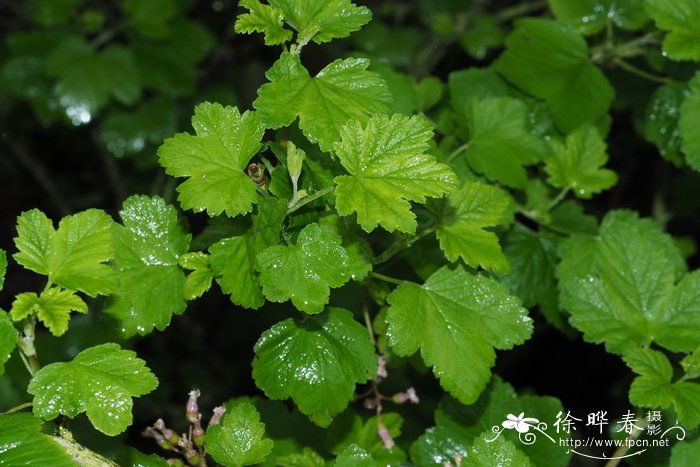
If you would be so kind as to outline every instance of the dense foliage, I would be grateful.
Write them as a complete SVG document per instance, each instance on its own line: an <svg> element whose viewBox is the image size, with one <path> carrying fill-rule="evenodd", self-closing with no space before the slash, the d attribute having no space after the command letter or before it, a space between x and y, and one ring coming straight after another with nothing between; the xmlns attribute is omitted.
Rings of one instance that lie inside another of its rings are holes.
<svg viewBox="0 0 700 467"><path fill-rule="evenodd" d="M241 0L239 5L189 0L12 0L0 3L0 124L4 196L0 283L4 287L0 323L0 465L278 465L282 466L467 465L693 465L700 454L700 276L694 239L700 230L700 4L697 0L395 1L356 4L348 0Z"/></svg>

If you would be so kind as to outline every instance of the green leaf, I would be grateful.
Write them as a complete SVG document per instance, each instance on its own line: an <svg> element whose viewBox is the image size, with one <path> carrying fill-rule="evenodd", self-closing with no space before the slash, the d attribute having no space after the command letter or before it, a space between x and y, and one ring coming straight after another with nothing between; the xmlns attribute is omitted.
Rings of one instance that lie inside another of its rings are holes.
<svg viewBox="0 0 700 467"><path fill-rule="evenodd" d="M211 257L211 266L213 274L217 277L217 281L223 292L229 294L233 303L246 308L258 309L265 303L255 266L256 257L264 248L258 236L247 234L242 236L227 238L212 245L209 250Z"/></svg>
<svg viewBox="0 0 700 467"><path fill-rule="evenodd" d="M179 260L179 265L185 269L193 270L186 276L184 287L184 296L186 300L193 300L201 296L210 289L214 276L209 266L209 256L201 252L192 252L181 256Z"/></svg>
<svg viewBox="0 0 700 467"><path fill-rule="evenodd" d="M686 84L674 83L660 86L651 97L647 106L644 122L644 137L657 146L662 156L678 165L682 163L683 159L681 152L681 136L678 129L679 110L683 102L689 94L689 90Z"/></svg>
<svg viewBox="0 0 700 467"><path fill-rule="evenodd" d="M467 102L466 114L470 136L467 157L470 164L476 171L483 173L489 178L515 188L523 188L528 180L524 166L540 162L547 154L547 149L543 142L529 131L527 127L529 112L526 105L521 100L505 97L474 99Z"/></svg>
<svg viewBox="0 0 700 467"><path fill-rule="evenodd" d="M465 263L474 268L481 267L503 273L508 272L510 266L500 247L497 236L484 228L499 225L511 203L511 199L506 192L494 186L476 182L466 182L461 188L451 193L437 228L436 234L441 248L448 260L453 262L461 257Z"/></svg>
<svg viewBox="0 0 700 467"><path fill-rule="evenodd" d="M268 127L275 129L290 125L298 116L300 127L307 138L314 143L318 142L323 151L330 151L333 147L333 143L339 139L340 129L348 120L355 118L365 119L367 114L380 113L387 110L391 99L387 86L378 74L366 70L369 64L368 59L354 59L336 60L320 71L315 77L311 77L306 69L301 64L299 56L285 52L265 75L271 82L263 85L258 91L258 97L253 104Z"/></svg>
<svg viewBox="0 0 700 467"><path fill-rule="evenodd" d="M7 258L6 253L4 250L0 249L0 290L4 287L4 283L7 266Z"/></svg>
<svg viewBox="0 0 700 467"><path fill-rule="evenodd" d="M63 448L48 435L41 432L42 421L27 413L13 413L9 414L0 414L0 464L10 466L42 466L63 467L74 467L79 465L71 459Z"/></svg>
<svg viewBox="0 0 700 467"><path fill-rule="evenodd" d="M594 123L606 113L613 99L614 91L604 75L588 58L588 48L584 39L573 29L551 20L526 18L518 22L516 28L506 40L506 49L496 64L497 70L515 85L528 93L545 100L557 126L561 131L568 133L585 123Z"/></svg>
<svg viewBox="0 0 700 467"><path fill-rule="evenodd" d="M44 26L54 26L68 22L73 14L76 7L83 3L85 0L32 0L29 2L32 19L37 23Z"/></svg>
<svg viewBox="0 0 700 467"><path fill-rule="evenodd" d="M691 354L687 355L682 359L680 363L683 368L685 375L688 379L694 379L700 377L700 344Z"/></svg>
<svg viewBox="0 0 700 467"><path fill-rule="evenodd" d="M261 141L265 128L258 114L247 111L241 115L237 108L204 102L196 107L192 121L192 125L196 132L196 136L185 133L178 134L166 140L158 151L159 161L168 174L177 177L190 177L178 187L178 199L183 209L192 209L197 212L205 210L212 217L224 212L231 217L249 212L257 199L257 191L256 184L244 171L250 160L261 148Z"/></svg>
<svg viewBox="0 0 700 467"><path fill-rule="evenodd" d="M341 245L341 237L328 227L313 223L308 225L300 232L296 244L287 246L279 245L270 246L258 254L256 268L260 273L260 279L265 297L271 301L282 302L290 299L296 308L310 314L320 313L329 300L330 288L340 287L350 279L349 259L346 251Z"/></svg>
<svg viewBox="0 0 700 467"><path fill-rule="evenodd" d="M256 32L265 33L265 45L280 45L292 39L292 32L283 28L284 13L280 9L259 2L259 0L241 0L238 5L249 10L249 13L238 16L235 25L235 32L248 34Z"/></svg>
<svg viewBox="0 0 700 467"><path fill-rule="evenodd" d="M356 444L352 444L343 450L337 457L332 466L339 467L376 467L379 465L368 452Z"/></svg>
<svg viewBox="0 0 700 467"><path fill-rule="evenodd" d="M184 294L185 276L178 263L180 256L185 254L188 250L190 238L178 220L177 212L173 206L168 205L160 198L134 195L126 200L120 213L124 226L115 227L115 267L119 272L119 285L104 313L119 319L122 334L127 338L136 334L144 335L156 328L162 331L169 324L172 314L181 314L186 306Z"/></svg>
<svg viewBox="0 0 700 467"><path fill-rule="evenodd" d="M533 465L525 454L521 451L511 442L500 437L492 441L494 434L489 432L483 434L475 440L467 456L461 464L466 467L477 466L490 467L496 465L508 465L526 467Z"/></svg>
<svg viewBox="0 0 700 467"><path fill-rule="evenodd" d="M532 333L532 322L516 297L509 295L506 286L492 279L483 276L469 274L460 268L453 270L443 267L428 278L424 285L407 282L397 287L387 299L390 306L386 318L390 345L397 355L408 356L420 349L424 362L432 367L443 388L464 403L471 403L477 399L491 377L491 368L495 362L495 349L505 350L525 341Z"/></svg>
<svg viewBox="0 0 700 467"><path fill-rule="evenodd" d="M113 285L113 273L110 267L103 263L113 258L112 233L114 222L103 210L91 209L64 218L60 221L58 230L54 229L52 221L41 211L34 209L23 213L18 217L17 226L18 236L14 239L18 252L13 256L18 263L28 269L47 276L49 280L69 289L81 291L91 296L110 293Z"/></svg>
<svg viewBox="0 0 700 467"><path fill-rule="evenodd" d="M30 382L27 391L34 396L33 407L34 414L49 421L62 414L72 418L84 411L96 429L110 436L114 436L124 431L132 422L132 398L149 393L157 387L158 381L146 366L144 361L136 357L134 352L121 349L118 344L108 343L82 350L71 362L52 363L39 370Z"/></svg>
<svg viewBox="0 0 700 467"><path fill-rule="evenodd" d="M473 19L473 23L464 33L460 39L461 46L473 57L483 60L491 49L502 45L505 35L501 27L499 19L495 16L486 14L480 14Z"/></svg>
<svg viewBox="0 0 700 467"><path fill-rule="evenodd" d="M675 444L671 450L670 467L695 467L695 466L700 455L700 438L693 441L682 441Z"/></svg>
<svg viewBox="0 0 700 467"><path fill-rule="evenodd" d="M364 327L354 320L350 311L330 307L326 312L300 320L289 319L278 323L263 333L255 346L256 357L253 363L253 379L270 399L284 399L291 397L303 413L320 426L328 426L334 416L343 411L352 398L356 384L365 382L373 378L376 370L377 360L373 346Z"/></svg>
<svg viewBox="0 0 700 467"><path fill-rule="evenodd" d="M122 8L127 18L127 24L137 30L139 34L145 37L157 39L167 37L170 31L169 23L177 13L177 4L172 0L125 0L122 4Z"/></svg>
<svg viewBox="0 0 700 467"><path fill-rule="evenodd" d="M7 360L9 360L11 352L13 351L18 341L18 333L14 326L7 312L0 310L0 375L4 374L4 365Z"/></svg>
<svg viewBox="0 0 700 467"><path fill-rule="evenodd" d="M13 302L10 314L13 320L17 321L21 320L30 315L35 315L50 331L54 336L60 336L64 334L68 328L68 323L70 319L70 312L74 311L82 313L87 313L88 309L87 304L71 290L63 290L55 287L44 291L38 297L36 293L27 292L18 294Z"/></svg>
<svg viewBox="0 0 700 467"><path fill-rule="evenodd" d="M545 168L549 176L548 181L552 186L571 189L577 197L587 199L598 193L615 185L617 181L617 176L612 170L600 168L607 162L606 145L596 129L589 125L584 125L570 133L563 144L558 141L551 141L552 155L547 161Z"/></svg>
<svg viewBox="0 0 700 467"><path fill-rule="evenodd" d="M558 243L553 237L542 232L535 232L517 223L506 237L504 249L506 255L511 266L511 272L500 279L508 285L512 293L523 300L523 305L528 308L538 306L548 321L559 328L563 327L563 321L558 308L558 292L555 274L555 266L558 261L557 251Z"/></svg>
<svg viewBox="0 0 700 467"><path fill-rule="evenodd" d="M693 429L700 424L700 384L681 381L671 383L673 369L668 359L663 353L649 349L634 348L626 351L623 358L629 367L636 373L641 374L632 383L629 394L630 402L638 406L665 409L673 404L680 422L688 429Z"/></svg>
<svg viewBox="0 0 700 467"><path fill-rule="evenodd" d="M696 73L695 77L689 82L690 94L680 107L680 116L678 122L678 132L682 139L682 149L686 156L686 163L696 171L700 171L700 134L695 123L700 117L700 73Z"/></svg>
<svg viewBox="0 0 700 467"><path fill-rule="evenodd" d="M121 450L115 459L119 466L124 467L168 467L169 465L165 459L154 454L147 455L131 447L126 447Z"/></svg>
<svg viewBox="0 0 700 467"><path fill-rule="evenodd" d="M367 233L380 225L390 231L414 232L417 224L409 201L424 203L427 196L439 197L455 186L456 178L450 167L435 161L434 157L426 153L432 134L431 126L423 118L395 114L390 117L383 115L373 115L365 126L355 119L341 129L341 141L335 144L336 152L341 163L350 174L336 177L336 209L340 215L349 215L357 211L358 222Z"/></svg>
<svg viewBox="0 0 700 467"><path fill-rule="evenodd" d="M505 97L510 97L514 93L512 88L494 69L490 69L469 68L469 69L457 71L450 73L448 80L448 84L450 92L451 105L456 114L457 118L461 125L467 125L467 111L469 108L468 104L472 101L490 98Z"/></svg>
<svg viewBox="0 0 700 467"><path fill-rule="evenodd" d="M388 432L392 439L396 440L402 436L403 417L399 414L394 412L383 412L380 417L374 416L365 420L356 415L345 412L343 416L338 418L330 428L329 439L334 441L330 451L337 453L345 452L350 446L356 445L372 457L378 465L404 465L406 458L405 452L397 445L387 449L378 432L380 425Z"/></svg>
<svg viewBox="0 0 700 467"><path fill-rule="evenodd" d="M125 110L110 110L102 120L99 132L99 140L110 153L117 157L128 156L136 154L148 154L153 147L161 144L164 139L172 135L176 129L176 118L177 112L172 100L154 100L147 102L143 102L139 104L138 108Z"/></svg>
<svg viewBox="0 0 700 467"><path fill-rule="evenodd" d="M273 446L273 441L265 437L265 424L260 421L260 415L254 406L248 402L240 402L228 410L221 424L209 427L207 431L205 448L215 461L229 467L235 467L260 463L264 460L271 451Z"/></svg>
<svg viewBox="0 0 700 467"><path fill-rule="evenodd" d="M131 50L121 46L110 46L99 52L95 51L92 46L83 40L72 37L59 44L46 60L46 73L58 80L54 90L65 113L74 125L87 124L109 102L110 96L125 105L131 105L140 99L142 88L141 79Z"/></svg>
<svg viewBox="0 0 700 467"><path fill-rule="evenodd" d="M598 343L604 342L609 352L623 353L626 348L644 346L653 342L672 351L693 351L700 341L700 311L698 307L700 292L700 270L684 276L685 266L680 254L669 236L663 234L658 226L650 220L641 220L633 213L626 211L613 211L603 220L598 237L591 240L575 235L564 243L559 271L562 305L571 313L571 324L583 332L586 341Z"/></svg>
<svg viewBox="0 0 700 467"><path fill-rule="evenodd" d="M336 38L347 37L350 33L358 30L372 19L372 12L365 6L357 6L349 0L268 0L270 4L283 12L285 21L297 31L297 40L301 45L311 40L318 44L324 43Z"/></svg>
<svg viewBox="0 0 700 467"><path fill-rule="evenodd" d="M192 21L184 20L178 20L172 25L169 37L166 41L134 41L130 47L133 52L144 87L151 89L159 94L163 94L175 96L187 96L194 93L199 74L197 65L210 51L216 42L211 33L203 26Z"/></svg>
<svg viewBox="0 0 700 467"><path fill-rule="evenodd" d="M306 447L300 452L277 457L277 466L282 467L326 467L326 461L317 453L311 448ZM276 442L275 447L276 447L280 444Z"/></svg>
<svg viewBox="0 0 700 467"><path fill-rule="evenodd" d="M527 395L519 396L510 385L495 377L489 384L476 403L466 407L450 397L444 397L435 413L436 426L427 430L425 434L413 443L410 451L412 459L416 465L443 465L444 460L454 462L455 454L460 456L465 460L473 450L479 437L487 432L490 439L494 437L493 426L500 428L507 415L525 413L527 417L534 417L550 426L558 413L565 409L557 398ZM552 430L545 430L556 442L552 443L542 436L533 444L524 444L516 430L504 430L500 437L512 443L526 454L533 464L550 467L567 467L572 454L561 447L570 434ZM509 463L505 465L520 465Z"/></svg>
<svg viewBox="0 0 700 467"><path fill-rule="evenodd" d="M640 7L638 0L549 0L549 5L557 20L574 27L582 34L587 35L595 34L604 30L609 22L625 30L636 30L643 26L649 19L644 9Z"/></svg>
<svg viewBox="0 0 700 467"><path fill-rule="evenodd" d="M644 5L648 13L655 22L658 28L665 31L669 31L664 40L663 49L673 60L700 60L700 32L696 26L700 21L700 4L695 0L678 0L671 2L663 0L645 0Z"/></svg>

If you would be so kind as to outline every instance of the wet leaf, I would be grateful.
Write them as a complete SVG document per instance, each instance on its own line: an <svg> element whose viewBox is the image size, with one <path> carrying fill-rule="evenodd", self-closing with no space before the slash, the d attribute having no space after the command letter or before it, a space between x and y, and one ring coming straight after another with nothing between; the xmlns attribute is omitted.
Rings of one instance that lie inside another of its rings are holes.
<svg viewBox="0 0 700 467"><path fill-rule="evenodd" d="M61 414L72 418L84 411L96 429L110 436L114 436L124 431L132 422L132 398L149 393L157 387L158 381L146 366L144 361L136 357L134 352L122 349L116 344L108 343L89 348L81 352L70 362L52 363L39 370L30 382L27 391L34 396L33 410L36 415L50 421Z"/></svg>
<svg viewBox="0 0 700 467"><path fill-rule="evenodd" d="M260 421L260 415L254 406L247 402L239 402L232 407L228 407L221 424L212 426L207 429L205 448L215 461L229 467L236 467L260 463L264 460L271 451L273 446L273 441L265 437L265 424Z"/></svg>

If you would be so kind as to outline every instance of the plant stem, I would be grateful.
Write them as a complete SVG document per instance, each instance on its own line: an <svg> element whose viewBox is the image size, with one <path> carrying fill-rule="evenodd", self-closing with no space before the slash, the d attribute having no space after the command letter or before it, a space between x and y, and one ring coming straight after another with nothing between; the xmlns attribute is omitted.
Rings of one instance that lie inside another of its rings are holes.
<svg viewBox="0 0 700 467"><path fill-rule="evenodd" d="M400 237L378 256L373 260L373 265L378 265L387 261L404 249L409 247L418 240L432 233L436 230L437 226L432 227L424 230L418 234L411 237Z"/></svg>
<svg viewBox="0 0 700 467"><path fill-rule="evenodd" d="M557 195L550 203L547 207L547 211L550 211L560 203L568 193L571 189L567 187L563 189L557 194Z"/></svg>
<svg viewBox="0 0 700 467"><path fill-rule="evenodd" d="M632 440L636 440L645 429L648 423L648 419L644 418L641 426L637 429L633 429L627 436L624 443L616 449L611 458L605 465L605 467L615 467L621 462L622 458L629 448Z"/></svg>
<svg viewBox="0 0 700 467"><path fill-rule="evenodd" d="M335 187L333 186L329 186L313 194L303 198L297 201L297 203L290 206L287 211L286 216L294 212L309 203L316 200L316 199L320 198L333 191Z"/></svg>
<svg viewBox="0 0 700 467"><path fill-rule="evenodd" d="M397 285L400 285L406 282L406 281L398 279L378 273L374 272L370 272L370 276L377 279L381 280L385 282Z"/></svg>
<svg viewBox="0 0 700 467"><path fill-rule="evenodd" d="M536 0L534 1L520 3L512 7L501 10L496 16L497 20L500 22L506 22L516 18L530 14L543 9L547 7L547 0Z"/></svg>
<svg viewBox="0 0 700 467"><path fill-rule="evenodd" d="M34 404L31 402L27 402L22 404L21 404L11 408L4 412L3 414L7 414L17 412L24 409L32 406Z"/></svg>
<svg viewBox="0 0 700 467"><path fill-rule="evenodd" d="M621 68L631 73L648 80L654 82L664 84L669 84L673 83L673 80L669 78L656 75L645 71L633 65L621 58L618 57L613 59L613 62Z"/></svg>
<svg viewBox="0 0 700 467"><path fill-rule="evenodd" d="M451 162L460 154L468 149L470 143L468 142L467 142L456 149L449 154L446 160L446 164Z"/></svg>
<svg viewBox="0 0 700 467"><path fill-rule="evenodd" d="M32 377L39 371L40 367L35 348L34 343L36 320L33 315L25 319L22 336L20 338L18 345L20 351L20 355L27 369Z"/></svg>
<svg viewBox="0 0 700 467"><path fill-rule="evenodd" d="M367 306L365 304L363 311L363 315L365 323L365 325L368 331L370 339L373 345L376 347L376 340L374 334L371 318L369 315L369 311Z"/></svg>

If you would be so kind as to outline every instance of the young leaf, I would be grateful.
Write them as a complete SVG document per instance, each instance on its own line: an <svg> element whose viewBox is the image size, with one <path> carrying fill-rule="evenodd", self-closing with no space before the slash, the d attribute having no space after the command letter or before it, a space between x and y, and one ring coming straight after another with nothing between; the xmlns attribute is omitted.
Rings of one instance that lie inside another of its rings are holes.
<svg viewBox="0 0 700 467"><path fill-rule="evenodd" d="M653 342L672 351L693 351L700 340L700 311L698 297L700 293L700 270L684 276L685 264L672 241L652 220L641 220L633 213L626 211L613 211L607 215L601 226L599 236L584 247L581 243L585 237L575 235L562 245L562 262L558 268L562 305L571 313L571 324L582 331L587 342L604 343L610 352L622 353L628 348L648 345ZM569 246L578 245L576 249Z"/></svg>
<svg viewBox="0 0 700 467"><path fill-rule="evenodd" d="M549 5L556 18L560 21L576 28L581 34L590 35L601 32L609 22L620 28L628 30L636 30L643 26L649 19L644 9L640 7L638 0L549 0Z"/></svg>
<svg viewBox="0 0 700 467"><path fill-rule="evenodd" d="M456 178L450 167L435 161L434 157L426 154L433 131L427 121L418 116L410 117L397 114L390 117L385 115L373 115L365 125L354 119L341 129L341 141L335 144L336 152L342 164L350 175L336 176L336 209L340 215L349 215L357 211L358 222L367 233L380 225L390 231L414 232L417 225L409 201L424 203L427 196L439 197L455 186Z"/></svg>
<svg viewBox="0 0 700 467"><path fill-rule="evenodd" d="M510 206L511 200L507 193L496 187L478 182L466 182L461 188L451 193L441 220L438 225L436 233L440 246L448 260L453 262L461 257L465 263L474 268L481 267L503 273L508 272L510 266L500 247L497 236L484 228L496 226L501 222L506 210Z"/></svg>
<svg viewBox="0 0 700 467"><path fill-rule="evenodd" d="M320 313L329 300L330 288L340 287L350 279L349 259L345 250L341 245L341 238L329 227L314 223L306 226L299 234L296 245L285 246L281 245L274 245L265 249L258 254L256 268L259 272L264 295L270 300L280 302L290 299L296 308L310 314Z"/></svg>
<svg viewBox="0 0 700 467"><path fill-rule="evenodd" d="M39 320L47 327L54 336L62 336L68 328L68 323L70 319L70 312L74 311L82 313L87 313L88 309L87 304L71 290L64 290L55 287L44 291L38 296L34 293L27 292L17 295L12 305L10 313L13 320L18 321L32 314L36 315Z"/></svg>
<svg viewBox="0 0 700 467"><path fill-rule="evenodd" d="M160 163L166 169L166 173L175 177L190 177L177 188L179 194L178 199L183 209L204 210L212 217L224 212L231 217L250 212L257 199L257 191L256 184L245 172L248 163L261 147L261 141L265 128L259 115L248 111L241 115L236 107L224 107L217 103L204 102L196 107L192 122L196 136L186 133L180 133L166 140L158 151Z"/></svg>
<svg viewBox="0 0 700 467"><path fill-rule="evenodd" d="M239 402L232 408L228 408L221 424L209 427L207 431L205 448L215 461L228 467L236 467L261 463L271 451L273 446L273 441L265 437L265 424L260 421L260 415L254 406L248 402Z"/></svg>
<svg viewBox="0 0 700 467"><path fill-rule="evenodd" d="M531 308L537 305L550 323L561 328L563 321L558 309L557 286L555 275L555 266L558 260L557 251L558 243L552 236L542 232L535 232L517 223L506 237L504 249L506 255L511 266L511 272L500 279L508 285L513 294L521 298L525 307Z"/></svg>
<svg viewBox="0 0 700 467"><path fill-rule="evenodd" d="M18 340L18 335L17 331L13 325L8 313L0 309L0 375L4 374L4 364L9 358L12 351L13 351Z"/></svg>
<svg viewBox="0 0 700 467"><path fill-rule="evenodd" d="M13 256L17 262L26 268L47 276L52 281L67 289L78 290L92 296L111 293L113 284L111 268L103 263L113 258L112 231L114 222L105 212L95 209L90 209L62 219L57 230L43 212L35 209L21 214L17 221L18 236L14 239L18 252Z"/></svg>
<svg viewBox="0 0 700 467"><path fill-rule="evenodd" d="M355 444L352 444L345 448L337 457L333 464L334 467L376 467L379 465L368 452L361 447Z"/></svg>
<svg viewBox="0 0 700 467"><path fill-rule="evenodd" d="M158 381L146 366L144 361L136 357L134 352L121 349L118 344L108 343L89 348L81 352L70 362L52 363L39 370L30 382L27 391L34 396L33 407L34 414L49 421L62 414L72 418L84 411L96 429L110 436L114 436L124 431L132 422L132 398L147 394L157 387Z"/></svg>
<svg viewBox="0 0 700 467"><path fill-rule="evenodd" d="M249 13L241 15L237 18L235 25L235 32L248 34L256 32L264 33L266 45L280 45L292 39L292 32L283 28L284 13L280 9L262 3L258 0L241 0L238 6L248 9Z"/></svg>
<svg viewBox="0 0 700 467"><path fill-rule="evenodd" d="M466 467L490 467L496 465L509 465L523 467L528 467L533 465L525 454L517 448L512 442L500 437L493 441L493 432L488 432L475 439L466 458L463 460L462 465Z"/></svg>
<svg viewBox="0 0 700 467"><path fill-rule="evenodd" d="M397 355L408 356L420 349L423 359L428 366L432 366L444 389L464 403L471 403L477 399L491 377L490 369L495 361L495 349L509 349L527 339L532 331L532 322L516 297L509 295L505 285L483 276L469 274L460 268L453 270L443 267L428 278L424 285L407 282L397 287L387 299L390 305L386 318L390 345Z"/></svg>
<svg viewBox="0 0 700 467"><path fill-rule="evenodd" d="M10 414L0 414L0 465L13 466L33 466L74 467L78 465L58 443L54 442L50 436L41 432L42 421L28 413L12 413Z"/></svg>
<svg viewBox="0 0 700 467"><path fill-rule="evenodd" d="M686 156L686 161L688 165L697 171L700 171L700 132L697 131L697 125L693 122L697 122L700 117L700 73L696 73L695 77L689 82L690 94L684 101L680 108L680 116L678 122L678 132L682 139L682 149Z"/></svg>
<svg viewBox="0 0 700 467"><path fill-rule="evenodd" d="M340 128L349 120L353 118L365 119L367 114L383 112L387 110L391 97L389 90L379 75L366 70L369 64L368 59L353 59L337 60L327 66L313 78L302 65L299 56L285 52L265 75L271 82L263 85L258 91L258 97L253 104L268 127L275 129L289 125L299 116L299 127L311 142L318 142L323 151L333 150L333 143L339 139Z"/></svg>
<svg viewBox="0 0 700 467"><path fill-rule="evenodd" d="M115 244L116 248L115 267L119 272L119 282L118 287L105 311L119 320L122 334L127 337L137 334L144 335L156 328L162 331L169 324L172 314L181 314L186 306L184 292L185 276L178 264L180 256L185 254L189 248L190 235L186 233L178 220L176 209L167 204L159 197L135 196L128 197L120 213L124 226L115 227Z"/></svg>
<svg viewBox="0 0 700 467"><path fill-rule="evenodd" d="M668 359L663 353L649 349L634 348L626 351L623 358L629 367L636 373L640 374L632 383L629 394L630 401L637 406L664 409L673 405L682 425L688 429L692 429L700 425L700 384L682 381L671 382L673 374L673 369Z"/></svg>
<svg viewBox="0 0 700 467"><path fill-rule="evenodd" d="M524 165L537 163L547 155L547 149L543 142L529 131L526 126L530 114L526 106L521 100L505 97L473 99L466 103L466 113L470 139L467 151L467 158L470 164L475 170L484 174L490 179L498 181L511 187L523 188L528 180Z"/></svg>
<svg viewBox="0 0 700 467"><path fill-rule="evenodd" d="M518 395L510 385L495 376L475 404L466 406L449 397L444 397L435 413L435 427L430 429L413 443L410 450L412 460L417 465L442 465L446 461L454 462L455 454L465 459L474 446L474 441L482 434L487 432L493 437L492 427L496 426L500 427L507 415L525 413L527 417L533 417L548 424L564 409L560 401L556 398L530 395ZM524 444L516 430L504 430L500 437L514 444L518 450L522 450L534 464L551 467L567 467L572 454L560 448L560 443L569 438L569 433L548 431L557 443L543 442Z"/></svg>
<svg viewBox="0 0 700 467"><path fill-rule="evenodd" d="M612 170L601 168L607 161L606 144L598 132L593 126L585 125L578 128L568 135L564 144L557 141L550 143L553 149L551 157L547 160L546 169L549 176L548 181L552 186L571 189L577 197L587 199L600 192L613 186L617 181L617 176Z"/></svg>
<svg viewBox="0 0 700 467"><path fill-rule="evenodd" d="M696 26L700 21L700 4L695 0L678 0L671 2L663 0L645 0L645 9L656 23L659 29L670 32L666 36L663 45L664 52L676 60L700 60L700 32Z"/></svg>
<svg viewBox="0 0 700 467"><path fill-rule="evenodd" d="M614 91L604 75L588 58L588 48L584 39L571 28L551 20L527 18L518 22L517 27L506 40L506 49L496 64L497 70L515 85L527 92L546 101L558 128L564 132L570 132L585 123L593 123L606 113L613 99Z"/></svg>
<svg viewBox="0 0 700 467"><path fill-rule="evenodd" d="M311 40L318 44L324 43L336 38L347 37L350 33L358 30L372 19L371 11L365 6L357 6L349 0L269 0L270 4L283 12L285 21L297 30L297 41L302 44Z"/></svg>
<svg viewBox="0 0 700 467"><path fill-rule="evenodd" d="M356 383L363 383L374 377L377 361L374 349L365 328L353 319L352 313L344 309L331 308L319 315L307 317L301 321L290 319L278 323L263 333L255 346L256 357L253 363L253 379L270 399L284 399L291 397L303 413L320 426L328 426L334 416L343 411L352 398Z"/></svg>
<svg viewBox="0 0 700 467"><path fill-rule="evenodd" d="M210 289L213 278L214 277L209 265L209 256L201 252L192 252L181 256L179 260L179 265L185 269L193 271L186 276L184 287L184 296L186 300L193 300L203 295L206 291Z"/></svg>
<svg viewBox="0 0 700 467"><path fill-rule="evenodd" d="M681 152L682 139L678 128L680 109L684 101L691 92L686 83L672 83L660 86L652 95L648 103L644 119L644 137L657 146L661 155L679 166L684 159Z"/></svg>
<svg viewBox="0 0 700 467"><path fill-rule="evenodd" d="M334 443L331 450L336 453L344 451L354 445L360 448L372 457L378 465L404 465L406 460L406 454L398 445L388 448L378 433L378 426L380 422L394 441L402 436L403 417L396 412L383 412L379 418L375 416L365 419L357 415L350 417L340 416L330 428L331 432L336 431L343 431L338 435L332 437ZM340 440L335 438L340 435Z"/></svg>
<svg viewBox="0 0 700 467"><path fill-rule="evenodd" d="M213 274L217 277L217 281L223 292L229 294L233 303L246 308L258 309L265 303L255 266L256 256L263 250L264 246L258 236L247 234L243 236L232 237L222 240L212 245L209 250L211 257L211 266Z"/></svg>

